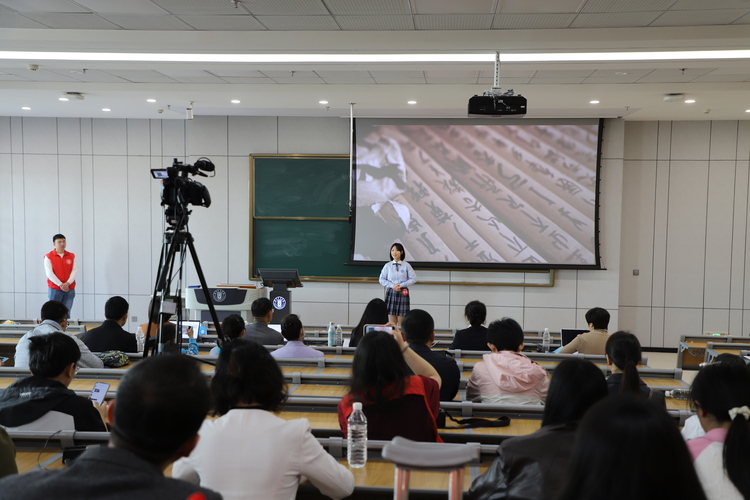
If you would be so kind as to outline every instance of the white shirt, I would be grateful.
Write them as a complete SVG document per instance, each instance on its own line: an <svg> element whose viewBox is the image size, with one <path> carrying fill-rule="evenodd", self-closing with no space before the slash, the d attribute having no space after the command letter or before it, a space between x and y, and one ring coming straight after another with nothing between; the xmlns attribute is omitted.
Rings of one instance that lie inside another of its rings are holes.
<svg viewBox="0 0 750 500"><path fill-rule="evenodd" d="M45 273L47 278L59 287L63 283L54 273L50 259L45 254L44 261ZM69 284L74 284L77 273L77 259L73 259L73 267L69 276L68 281Z"/></svg>
<svg viewBox="0 0 750 500"><path fill-rule="evenodd" d="M406 287L410 286L416 282L416 276L413 269L408 262L404 261L394 262L396 261L390 261L384 265L379 278L379 281L381 285L387 288L392 288L396 285L401 285L401 287Z"/></svg>
<svg viewBox="0 0 750 500"><path fill-rule="evenodd" d="M284 420L267 411L256 409L234 409L216 420L206 420L200 430L200 440L190 456L176 461L173 466L172 477L190 481L221 493L225 500L254 499L263 500L295 500L300 476L305 476L325 495L335 499L339 499L350 495L354 488L354 480L350 471L338 463L322 446L312 434L308 419Z"/></svg>

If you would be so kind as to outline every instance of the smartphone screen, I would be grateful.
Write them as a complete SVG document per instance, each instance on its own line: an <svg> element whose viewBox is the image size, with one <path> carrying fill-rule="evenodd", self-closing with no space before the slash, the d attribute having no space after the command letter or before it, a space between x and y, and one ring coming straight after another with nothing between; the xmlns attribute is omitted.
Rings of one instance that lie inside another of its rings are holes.
<svg viewBox="0 0 750 500"><path fill-rule="evenodd" d="M391 326L379 325L368 324L364 326L364 333L366 334L370 333L374 331L383 331L389 333L393 332L393 327Z"/></svg>
<svg viewBox="0 0 750 500"><path fill-rule="evenodd" d="M7 361L10 358L6 357L1 357L0 355L0 361L3 362Z"/></svg>
<svg viewBox="0 0 750 500"><path fill-rule="evenodd" d="M89 397L89 399L96 402L100 405L103 401L110 386L110 384L102 382L96 382Z"/></svg>

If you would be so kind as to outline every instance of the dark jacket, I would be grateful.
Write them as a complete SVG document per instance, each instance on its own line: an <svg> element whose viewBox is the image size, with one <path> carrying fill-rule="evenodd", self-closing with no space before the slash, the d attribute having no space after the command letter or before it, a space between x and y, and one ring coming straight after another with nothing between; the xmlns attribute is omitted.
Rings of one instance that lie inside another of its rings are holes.
<svg viewBox="0 0 750 500"><path fill-rule="evenodd" d="M526 500L552 500L559 492L565 480L576 431L577 423L544 426L533 434L513 438L503 441L498 449L498 457L484 474L475 479L469 491L469 499L474 500L498 500L503 499Z"/></svg>
<svg viewBox="0 0 750 500"><path fill-rule="evenodd" d="M442 381L440 391L440 401L452 401L458 392L461 374L457 364L453 358L449 357L443 352L435 352L425 345L421 344L409 344L410 348L433 366L440 376Z"/></svg>
<svg viewBox="0 0 750 500"><path fill-rule="evenodd" d="M92 352L102 352L112 350L117 350L129 353L133 353L137 352L137 341L135 335L124 330L116 321L110 320L105 320L101 326L88 331L82 336L82 340Z"/></svg>
<svg viewBox="0 0 750 500"><path fill-rule="evenodd" d="M34 375L16 381L0 394L0 425L7 427L16 427L33 422L52 410L71 415L74 419L75 430L102 432L107 430L98 411L88 399L76 395L74 391L67 389L62 383L39 376Z"/></svg>
<svg viewBox="0 0 750 500"><path fill-rule="evenodd" d="M221 500L221 495L213 491L181 480L165 477L158 467L140 458L128 450L103 446L88 449L69 467L48 471L30 472L26 474L7 477L0 482L0 500L22 499L27 500L85 499L116 500L185 500L195 492L202 492L206 500Z"/></svg>
<svg viewBox="0 0 750 500"><path fill-rule="evenodd" d="M470 327L456 332L453 340L449 348L452 349L456 349L476 351L491 351L487 343L488 342L487 335L488 329L481 325L477 327L471 326Z"/></svg>
<svg viewBox="0 0 750 500"><path fill-rule="evenodd" d="M652 401L658 406L666 410L665 393L659 390L653 390L646 385L642 380L640 383L640 392L643 397ZM614 373L608 377L606 381L610 396L611 395L620 394L620 387L623 375L622 373Z"/></svg>

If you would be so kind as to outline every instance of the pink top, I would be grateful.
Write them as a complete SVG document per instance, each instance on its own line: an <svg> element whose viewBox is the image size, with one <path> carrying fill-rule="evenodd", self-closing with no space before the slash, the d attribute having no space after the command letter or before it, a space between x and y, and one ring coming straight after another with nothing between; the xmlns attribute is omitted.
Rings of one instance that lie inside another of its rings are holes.
<svg viewBox="0 0 750 500"><path fill-rule="evenodd" d="M724 443L728 430L723 428L716 428L709 431L703 436L687 441L687 446L691 453L693 460L696 460L706 447L715 442L720 443Z"/></svg>

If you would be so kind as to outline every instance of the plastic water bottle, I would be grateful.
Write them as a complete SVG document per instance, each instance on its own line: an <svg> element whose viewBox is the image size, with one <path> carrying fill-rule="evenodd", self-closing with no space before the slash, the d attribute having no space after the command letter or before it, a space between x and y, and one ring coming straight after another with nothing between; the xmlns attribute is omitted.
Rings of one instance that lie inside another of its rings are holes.
<svg viewBox="0 0 750 500"><path fill-rule="evenodd" d="M328 332L328 340L327 345L330 346L336 346L335 330L332 322L329 323Z"/></svg>
<svg viewBox="0 0 750 500"><path fill-rule="evenodd" d="M145 347L145 335L142 329L143 328L139 326L136 333L137 347L138 352L143 352Z"/></svg>
<svg viewBox="0 0 750 500"><path fill-rule="evenodd" d="M690 400L689 390L683 389L674 389L676 390L666 391L664 396L672 398L676 400Z"/></svg>
<svg viewBox="0 0 750 500"><path fill-rule="evenodd" d="M367 420L362 410L362 403L356 402L353 405L353 411L347 420L348 424L347 437L347 457L348 463L351 468L361 468L365 466L367 461Z"/></svg>
<svg viewBox="0 0 750 500"><path fill-rule="evenodd" d="M344 342L343 341L343 334L342 329L340 325L336 325L335 332L336 347L337 346L343 346Z"/></svg>
<svg viewBox="0 0 750 500"><path fill-rule="evenodd" d="M550 333L548 328L544 328L542 339L542 351L544 352L548 352L550 351L551 343L551 338Z"/></svg>

